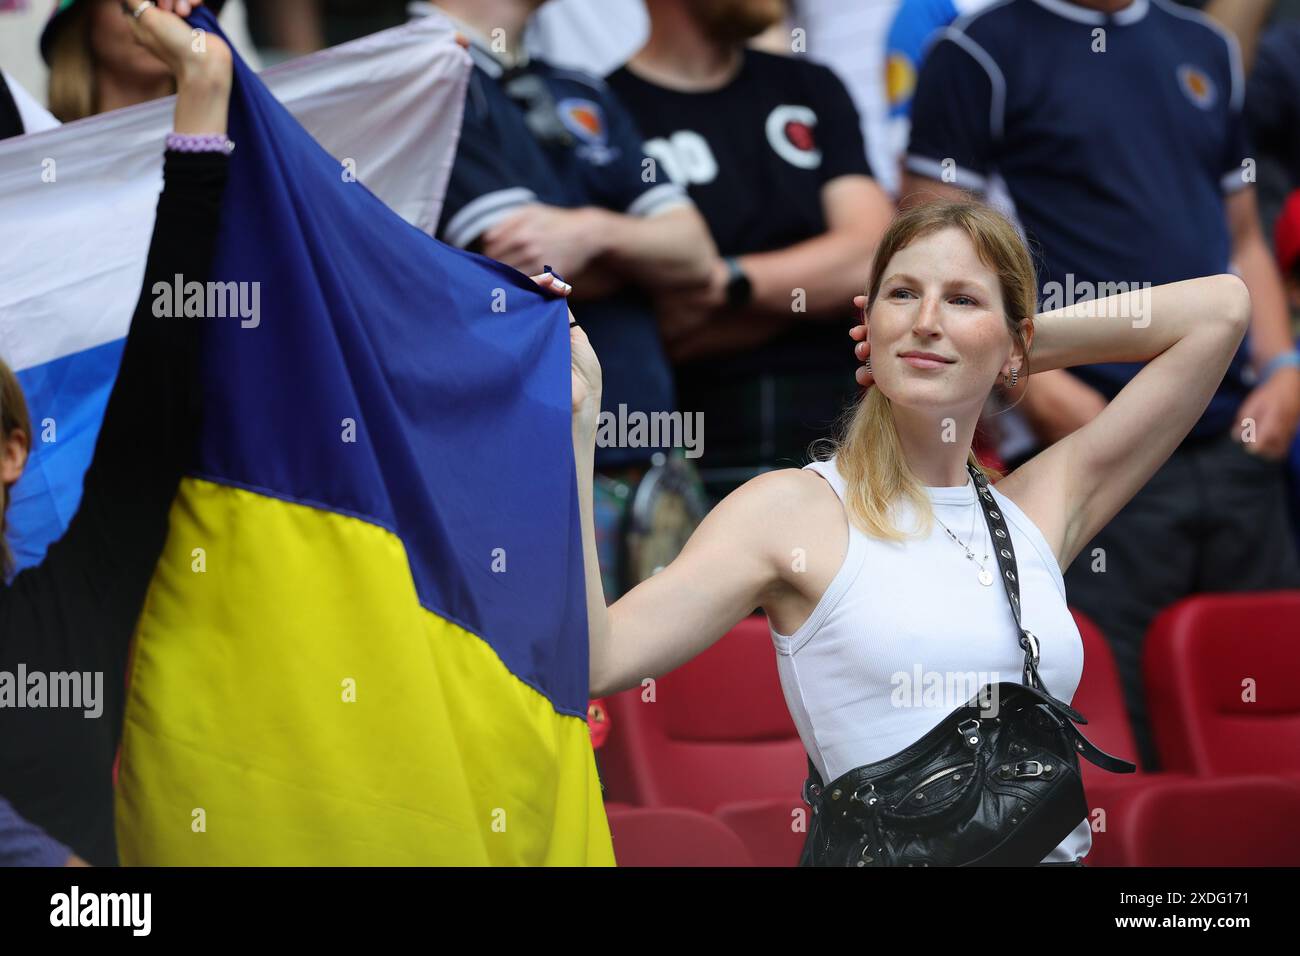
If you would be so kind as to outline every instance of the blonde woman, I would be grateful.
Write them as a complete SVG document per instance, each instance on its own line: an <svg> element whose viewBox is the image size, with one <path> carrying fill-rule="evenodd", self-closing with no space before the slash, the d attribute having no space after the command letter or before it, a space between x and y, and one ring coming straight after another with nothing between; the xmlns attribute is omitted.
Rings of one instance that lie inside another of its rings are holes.
<svg viewBox="0 0 1300 956"><path fill-rule="evenodd" d="M1032 261L1014 227L988 207L965 203L935 203L900 213L880 241L866 290L865 323L874 386L860 400L825 460L756 477L727 497L706 518L674 562L607 608L601 593L592 528L592 457L601 386L600 366L580 328L572 329L573 435L583 526L589 618L591 695L610 695L666 673L701 653L756 607L767 613L787 704L812 762L824 781L895 754L923 736L963 700L896 703L900 675L987 674L1018 681L1024 656L968 464L992 481L1000 476L981 467L970 448L978 417L994 385L1053 368L1112 361L1151 361L1091 423L1037 455L992 487L1018 558L1023 626L1039 638L1042 682L1068 704L1083 670L1081 638L1068 609L1061 571L1164 462L1204 410L1246 330L1251 306L1245 284L1230 274L1190 280L1034 315L1036 294ZM1078 864L1092 844L1086 819L1042 862Z"/></svg>
<svg viewBox="0 0 1300 956"><path fill-rule="evenodd" d="M62 123L163 97L176 92L176 82L167 64L136 37L122 14L122 0L59 0L40 38L40 51L50 69L48 92L49 109ZM173 4L178 15L188 16L199 0L178 0ZM208 6L218 12L222 6L222 0L209 0ZM133 0L129 7L137 8L141 0Z"/></svg>

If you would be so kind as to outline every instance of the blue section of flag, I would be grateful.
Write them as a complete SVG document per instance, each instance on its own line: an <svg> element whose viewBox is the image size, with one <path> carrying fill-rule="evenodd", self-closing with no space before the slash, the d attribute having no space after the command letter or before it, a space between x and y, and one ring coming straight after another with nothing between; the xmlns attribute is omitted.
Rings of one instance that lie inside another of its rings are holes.
<svg viewBox="0 0 1300 956"><path fill-rule="evenodd" d="M571 436L570 358L567 308L507 265L442 244L407 223L345 171L273 97L258 78L237 58L229 135L235 143L212 276L215 281L242 283L245 304L257 303L257 315L204 320L204 417L197 474L211 480L367 519L392 531L404 545L421 604L485 639L512 673L547 696L559 712L586 716L588 672L584 577ZM212 31L216 25L202 8L191 21Z"/></svg>
<svg viewBox="0 0 1300 956"><path fill-rule="evenodd" d="M89 466L108 399L119 369L125 338L23 370L16 374L26 397L34 431L31 452L23 476L12 490L7 535L14 554L17 571L39 563L49 546L63 534L80 504L84 474ZM141 423L142 440L147 440L147 423Z"/></svg>

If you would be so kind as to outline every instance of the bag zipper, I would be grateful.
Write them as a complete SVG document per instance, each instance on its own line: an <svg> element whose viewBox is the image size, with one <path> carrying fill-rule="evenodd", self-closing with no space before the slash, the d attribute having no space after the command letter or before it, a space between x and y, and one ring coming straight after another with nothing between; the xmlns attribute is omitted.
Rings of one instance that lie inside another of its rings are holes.
<svg viewBox="0 0 1300 956"><path fill-rule="evenodd" d="M902 797L894 808L895 813L905 805L910 797L925 786L947 775L966 768L974 768L974 761L948 767L932 774L913 787Z"/></svg>

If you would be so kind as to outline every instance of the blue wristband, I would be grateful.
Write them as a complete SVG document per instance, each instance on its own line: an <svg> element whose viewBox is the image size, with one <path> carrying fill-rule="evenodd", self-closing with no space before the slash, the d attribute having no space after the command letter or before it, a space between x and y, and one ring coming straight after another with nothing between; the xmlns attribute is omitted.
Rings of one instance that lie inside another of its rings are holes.
<svg viewBox="0 0 1300 956"><path fill-rule="evenodd" d="M1300 350L1294 349L1276 356L1267 363L1258 378L1257 385L1262 385L1277 369L1288 366L1295 367L1300 367Z"/></svg>

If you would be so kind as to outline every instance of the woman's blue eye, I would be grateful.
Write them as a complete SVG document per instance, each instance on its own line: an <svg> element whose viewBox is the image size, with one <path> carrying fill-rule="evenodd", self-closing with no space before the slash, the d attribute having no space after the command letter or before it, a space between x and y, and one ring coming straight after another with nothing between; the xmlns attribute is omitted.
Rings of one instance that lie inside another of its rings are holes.
<svg viewBox="0 0 1300 956"><path fill-rule="evenodd" d="M975 305L977 304L975 300L968 296L956 296L954 301L958 301L958 304L964 304Z"/></svg>
<svg viewBox="0 0 1300 956"><path fill-rule="evenodd" d="M910 290L899 288L901 289L894 289L890 296L911 295Z"/></svg>

